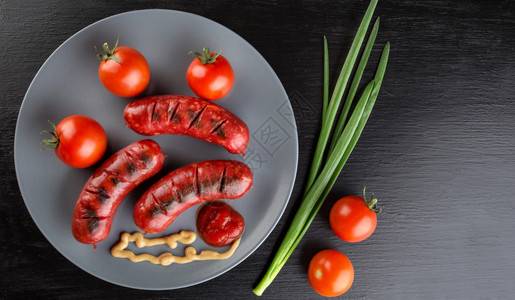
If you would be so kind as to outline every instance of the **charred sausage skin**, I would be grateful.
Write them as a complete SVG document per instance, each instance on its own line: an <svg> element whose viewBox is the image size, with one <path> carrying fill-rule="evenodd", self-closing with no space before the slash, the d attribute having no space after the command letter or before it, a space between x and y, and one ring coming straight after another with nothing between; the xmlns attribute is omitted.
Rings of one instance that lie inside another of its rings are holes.
<svg viewBox="0 0 515 300"><path fill-rule="evenodd" d="M108 236L116 209L129 192L142 182L153 176L163 168L164 156L160 147L156 142L147 139L133 143L117 152L107 159L90 177L81 191L74 210L72 222L72 232L77 241L87 244L94 244L103 240Z"/></svg>
<svg viewBox="0 0 515 300"><path fill-rule="evenodd" d="M142 230L148 233L158 233L165 229L185 210L199 203L217 199L235 199L241 197L252 187L253 177L250 168L242 162L229 160L211 160L191 164L171 172L152 185L142 196L136 204L133 214L136 225Z"/></svg>
<svg viewBox="0 0 515 300"><path fill-rule="evenodd" d="M194 97L174 95L161 95L157 96L152 96L136 100L127 105L124 112L124 117L126 126L139 134L149 136L153 135L166 134L186 135L225 147L228 152L235 154L244 154L249 141L249 130L246 124L231 112L220 106L209 101Z"/></svg>

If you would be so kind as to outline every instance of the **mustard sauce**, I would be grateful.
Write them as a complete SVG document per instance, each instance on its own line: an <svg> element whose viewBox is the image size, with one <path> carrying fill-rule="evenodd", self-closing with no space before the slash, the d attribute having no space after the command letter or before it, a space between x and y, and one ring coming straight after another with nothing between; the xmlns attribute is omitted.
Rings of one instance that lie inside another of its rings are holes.
<svg viewBox="0 0 515 300"><path fill-rule="evenodd" d="M185 256L176 256L169 252L165 252L156 257L150 254L145 253L137 255L133 252L129 250L125 250L130 242L134 242L138 248L150 247L151 246L166 244L172 249L177 248L177 242L187 245L192 244L196 239L196 234L192 231L181 231L181 232L158 238L146 239L142 233L136 232L132 234L125 232L121 234L120 242L111 249L112 256L120 258L127 258L135 263L144 261L148 261L154 264L159 264L166 266L176 263L183 264L198 260L224 260L230 258L239 246L241 238L236 239L228 251L221 253L211 250L204 250L199 253L192 245L185 249Z"/></svg>

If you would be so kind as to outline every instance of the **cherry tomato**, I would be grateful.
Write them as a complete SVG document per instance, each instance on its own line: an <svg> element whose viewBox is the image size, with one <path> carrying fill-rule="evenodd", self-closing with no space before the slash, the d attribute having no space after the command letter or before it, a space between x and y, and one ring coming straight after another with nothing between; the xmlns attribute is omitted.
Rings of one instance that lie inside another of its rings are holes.
<svg viewBox="0 0 515 300"><path fill-rule="evenodd" d="M102 54L97 51L97 56L101 61L98 72L100 80L104 87L112 93L118 96L125 97L133 97L139 95L148 85L150 78L150 71L149 66L145 58L140 52L133 48L124 46L118 48L118 40L113 50L110 50L106 42L103 47L105 53Z"/></svg>
<svg viewBox="0 0 515 300"><path fill-rule="evenodd" d="M200 237L209 245L216 247L223 247L231 244L242 235L245 225L243 217L229 205L224 202L214 201L206 204L200 208L197 218L197 231Z"/></svg>
<svg viewBox="0 0 515 300"><path fill-rule="evenodd" d="M372 194L372 198L368 201L365 201L365 189L364 192L364 198L357 196L347 196L340 199L335 203L331 209L329 218L331 227L335 234L342 239L348 242L359 242L364 240L370 236L375 230L377 223L377 218L376 214L381 211L376 210L377 199Z"/></svg>
<svg viewBox="0 0 515 300"><path fill-rule="evenodd" d="M90 117L79 115L73 115L64 119L56 126L50 122L50 124L54 127L54 131L45 131L54 137L50 140L43 140L42 144L53 148L55 153L60 160L71 167L79 168L83 168L91 166L100 160L106 151L107 143L107 139L105 131L99 123Z"/></svg>
<svg viewBox="0 0 515 300"><path fill-rule="evenodd" d="M352 285L354 278L354 270L351 261L343 254L335 250L323 250L316 254L311 260L308 269L308 278L311 285L314 290L321 295L327 297L332 297L340 295L346 292Z"/></svg>
<svg viewBox="0 0 515 300"><path fill-rule="evenodd" d="M203 54L196 52L190 51L190 54L194 54L198 57L190 63L186 76L187 82L190 87L195 94L200 97L209 100L216 100L225 96L232 88L234 80L234 72L228 60L219 53L210 53L208 48L203 48Z"/></svg>

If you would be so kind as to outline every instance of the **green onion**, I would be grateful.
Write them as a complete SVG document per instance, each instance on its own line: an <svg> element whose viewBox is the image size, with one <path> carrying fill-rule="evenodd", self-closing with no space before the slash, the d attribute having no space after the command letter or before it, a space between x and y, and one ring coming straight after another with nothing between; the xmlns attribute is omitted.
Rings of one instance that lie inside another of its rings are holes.
<svg viewBox="0 0 515 300"><path fill-rule="evenodd" d="M322 120L325 120L327 112L329 89L329 60L328 49L327 40L325 36L324 37L324 76L323 89L323 93Z"/></svg>
<svg viewBox="0 0 515 300"><path fill-rule="evenodd" d="M368 83L350 115L348 122L346 120L373 46L379 27L379 17L375 23L364 50L349 90L344 106L341 110L337 126L333 128L334 121L357 58L378 0L372 0L365 14L357 32L339 76L330 100L328 101L329 66L327 41L324 36L324 66L322 126L302 202L271 264L262 279L254 289L254 293L260 296L276 277L306 232L330 191L358 140L376 101L386 68L390 47L388 42L384 48L374 79ZM333 132L332 138L328 147L330 133Z"/></svg>
<svg viewBox="0 0 515 300"><path fill-rule="evenodd" d="M339 76L327 108L327 114L325 119L323 119L320 135L318 140L313 159L310 173L308 177L307 188L309 188L318 174L321 167L322 161L332 127L342 98L353 68L372 17L374 11L377 4L377 0L372 0L370 3L357 32L345 61Z"/></svg>
<svg viewBox="0 0 515 300"><path fill-rule="evenodd" d="M363 130L377 98L384 74L386 69L386 65L388 60L390 45L388 42L384 47L380 61L374 80L374 87L372 91L363 115L361 119L349 145L345 151L343 158L339 163L337 167L335 172L331 178L330 182L327 186L326 189L321 197L318 201L315 211L312 214L311 220L319 210L330 191L343 167L351 153L358 140L360 135Z"/></svg>
<svg viewBox="0 0 515 300"><path fill-rule="evenodd" d="M337 140L336 136L342 132L352 103L357 90L360 83L366 65L375 41L378 32L379 26L380 18L377 18L370 35L366 45L352 82L345 102L340 116L337 124L336 128L333 133L333 137L330 146L330 150L334 149L335 144Z"/></svg>

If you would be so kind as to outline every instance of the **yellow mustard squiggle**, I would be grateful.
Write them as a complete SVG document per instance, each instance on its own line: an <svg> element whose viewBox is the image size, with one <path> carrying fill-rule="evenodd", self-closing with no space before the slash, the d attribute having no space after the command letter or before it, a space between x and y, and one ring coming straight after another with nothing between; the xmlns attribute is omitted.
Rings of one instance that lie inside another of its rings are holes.
<svg viewBox="0 0 515 300"><path fill-rule="evenodd" d="M129 250L125 250L130 242L134 242L138 248L166 244L172 249L177 248L177 242L187 245L193 243L196 239L196 234L192 231L181 231L181 232L159 238L148 239L138 232L131 234L125 232L121 234L120 242L111 249L112 256L120 258L127 258L135 263L144 261L148 261L154 264L159 264L166 266L176 263L183 264L198 260L222 260L230 258L239 246L241 237L236 240L228 251L221 253L211 250L204 250L197 254L197 250L192 246L185 248L185 256L176 256L169 252L165 252L156 257L149 254L141 254L137 255L133 252Z"/></svg>

